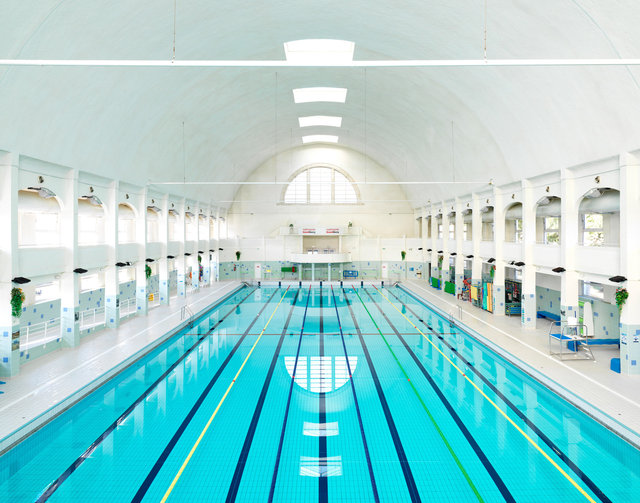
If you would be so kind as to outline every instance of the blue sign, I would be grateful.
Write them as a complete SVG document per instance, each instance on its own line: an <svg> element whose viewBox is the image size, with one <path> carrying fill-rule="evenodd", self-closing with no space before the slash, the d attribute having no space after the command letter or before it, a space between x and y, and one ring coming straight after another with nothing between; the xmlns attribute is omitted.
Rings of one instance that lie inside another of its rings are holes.
<svg viewBox="0 0 640 503"><path fill-rule="evenodd" d="M358 271L354 270L344 270L343 273L343 278L357 278L358 276Z"/></svg>

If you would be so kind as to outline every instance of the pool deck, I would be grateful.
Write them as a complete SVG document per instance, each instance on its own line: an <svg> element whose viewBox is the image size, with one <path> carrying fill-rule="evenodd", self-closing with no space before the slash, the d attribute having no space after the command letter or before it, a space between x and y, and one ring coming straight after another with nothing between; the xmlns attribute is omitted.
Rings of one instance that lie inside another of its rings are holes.
<svg viewBox="0 0 640 503"><path fill-rule="evenodd" d="M18 375L3 380L7 383L0 388L6 393L0 396L0 431L5 433L0 441L0 452L42 423L66 408L132 362L141 351L155 346L186 322L181 319L181 309L185 302L172 299L172 304L159 306L149 311L148 316L134 317L123 322L119 329L107 329L82 338L78 347L57 350L22 366ZM547 330L550 323L546 320L538 320L536 330L522 329L519 317L496 316L430 287L424 280L410 280L402 282L405 287L447 313L462 307L462 323L482 334L485 338L634 432L640 436L640 376L621 375L609 370L609 359L618 355L618 349L604 346L592 347L596 360L559 360L549 354ZM189 306L197 314L241 285L238 281L215 283L187 296ZM29 425L18 433L14 432L25 425Z"/></svg>
<svg viewBox="0 0 640 503"><path fill-rule="evenodd" d="M134 361L138 353L146 348L150 350L165 339L167 335L187 323L181 319L181 310L185 303L184 299L173 298L169 305L160 305L148 311L148 316L137 316L124 320L118 329L106 329L84 337L76 347L59 349L22 365L17 376L2 379L5 383L0 389L5 392L0 397L0 452L79 399ZM197 314L241 285L238 281L215 282L209 286L187 294L187 302L192 311ZM24 430L16 434L16 430L28 424Z"/></svg>
<svg viewBox="0 0 640 503"><path fill-rule="evenodd" d="M426 281L408 280L401 283L409 290L436 306L446 313L455 313L454 318L458 318L456 305L462 307L462 323L482 334L487 339L594 407L612 418L640 436L640 375L633 376L620 374L609 370L610 358L620 356L617 346L593 346L592 351L596 360L561 360L549 354L548 331L550 321L538 318L536 330L522 328L519 316L496 316L442 291L432 288Z"/></svg>

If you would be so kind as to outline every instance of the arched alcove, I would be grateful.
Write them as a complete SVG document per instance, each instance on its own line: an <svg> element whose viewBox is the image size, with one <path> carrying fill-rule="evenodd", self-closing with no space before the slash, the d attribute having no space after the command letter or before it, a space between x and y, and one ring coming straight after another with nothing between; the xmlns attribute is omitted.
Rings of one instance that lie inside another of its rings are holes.
<svg viewBox="0 0 640 503"><path fill-rule="evenodd" d="M505 242L521 243L523 239L523 235L522 204L518 202L519 203L514 203L508 206L505 212Z"/></svg>
<svg viewBox="0 0 640 503"><path fill-rule="evenodd" d="M620 236L620 194L618 190L607 188L594 188L585 193L579 205L579 236L580 244L587 246L619 246Z"/></svg>
<svg viewBox="0 0 640 503"><path fill-rule="evenodd" d="M179 229L180 231L179 218L179 213L175 210L171 209L168 213L168 241L180 241L180 235Z"/></svg>
<svg viewBox="0 0 640 503"><path fill-rule="evenodd" d="M480 209L481 214L482 230L481 241L493 241L494 237L494 210L493 206L485 206Z"/></svg>
<svg viewBox="0 0 640 503"><path fill-rule="evenodd" d="M555 245L559 245L561 237L560 233L561 219L561 198L554 196L544 197L537 202L536 209L536 242L540 244Z"/></svg>
<svg viewBox="0 0 640 503"><path fill-rule="evenodd" d="M120 203L118 206L118 243L121 244L132 243L136 241L136 216L134 208L130 205L125 203Z"/></svg>
<svg viewBox="0 0 640 503"><path fill-rule="evenodd" d="M106 223L104 206L92 198L82 197L78 199L78 245L95 245L104 244L106 239L106 234L105 229Z"/></svg>
<svg viewBox="0 0 640 503"><path fill-rule="evenodd" d="M472 221L473 213L471 209L467 209L462 212L463 218L463 241L472 241L473 237L473 225Z"/></svg>
<svg viewBox="0 0 640 503"><path fill-rule="evenodd" d="M161 224L160 212L154 208L148 207L146 213L146 220L147 218L146 227L146 238L147 242L156 242L160 241L160 222Z"/></svg>
<svg viewBox="0 0 640 503"><path fill-rule="evenodd" d="M53 247L60 246L61 216L61 207L54 193L44 188L20 190L18 194L18 247Z"/></svg>
<svg viewBox="0 0 640 503"><path fill-rule="evenodd" d="M187 241L195 241L197 238L197 223L195 215L192 212L188 211L185 214L185 232Z"/></svg>

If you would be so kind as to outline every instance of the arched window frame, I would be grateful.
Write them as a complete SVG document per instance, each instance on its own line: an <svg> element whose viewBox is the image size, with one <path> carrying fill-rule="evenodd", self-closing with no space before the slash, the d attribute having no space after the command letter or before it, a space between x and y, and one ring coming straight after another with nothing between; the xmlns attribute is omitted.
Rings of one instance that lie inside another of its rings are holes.
<svg viewBox="0 0 640 503"><path fill-rule="evenodd" d="M293 173L284 187L281 194L280 204L295 206L325 206L329 205L346 206L353 206L362 204L358 185L352 177L342 169L334 165L323 163L304 166ZM327 203L314 203L310 202L310 186L309 177L307 177L307 195L305 203L296 202L290 203L285 202L285 196L292 182L301 174L315 168L326 168L332 170L331 189L331 202ZM335 203L335 172L340 173L351 184L356 196L356 201L353 203Z"/></svg>

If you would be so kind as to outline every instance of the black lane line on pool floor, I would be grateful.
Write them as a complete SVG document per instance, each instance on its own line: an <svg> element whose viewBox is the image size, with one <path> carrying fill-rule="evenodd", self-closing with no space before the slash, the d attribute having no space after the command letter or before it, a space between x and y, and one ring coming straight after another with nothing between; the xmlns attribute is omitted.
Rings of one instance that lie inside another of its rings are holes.
<svg viewBox="0 0 640 503"><path fill-rule="evenodd" d="M298 289L294 297L290 311L283 327L279 341L274 354L266 377L247 433L245 439L233 476L226 499L227 502L234 502L237 496L246 463L261 413L276 365L278 361L280 353L298 298L301 289Z"/></svg>
<svg viewBox="0 0 640 503"><path fill-rule="evenodd" d="M322 425L326 424L326 396L324 390L324 334L323 305L323 295L322 284L320 284L319 307L319 352L320 390L318 394L319 400L319 424ZM319 503L328 503L328 477L318 476ZM326 435L319 435L319 454L320 462L326 461L327 455L327 439Z"/></svg>
<svg viewBox="0 0 640 503"><path fill-rule="evenodd" d="M295 360L293 371L291 377L290 385L281 432L279 442L272 478L268 502L272 503L275 491L279 466L280 462L284 439L293 390L297 369L301 345L304 331L304 327L308 310L309 303L311 296L311 286L310 286L302 322Z"/></svg>
<svg viewBox="0 0 640 503"><path fill-rule="evenodd" d="M347 296L345 289L343 288L343 292L346 303L348 307L368 365L373 379L377 394L385 416L387 423L396 451L412 502L422 502L407 458L394 421L387 402L379 379L363 337L350 301Z"/></svg>
<svg viewBox="0 0 640 503"><path fill-rule="evenodd" d="M476 375L533 431L552 450L559 456L562 460L589 488L600 500L606 503L612 502L595 483L542 431L492 383L470 362L459 352L455 349L442 337L446 333L440 333L435 330L428 324L396 295L389 290L386 290L402 305L431 332L439 338L449 349L453 351L462 362Z"/></svg>
<svg viewBox="0 0 640 503"><path fill-rule="evenodd" d="M341 339L348 371L349 379L351 386L357 416L367 463L374 499L376 503L380 501L374 474L370 457L369 449L364 430L362 418L355 387L353 379L352 369L351 369L342 327L335 295L332 285L331 287L332 297L338 322Z"/></svg>
<svg viewBox="0 0 640 503"><path fill-rule="evenodd" d="M195 415L222 373L244 340L260 317L275 295L281 289L276 289L259 311L241 337L234 346L231 352L227 356L213 377L202 392L193 406L178 428L175 433L162 452L139 488L131 502L139 502L143 499L168 457Z"/></svg>
<svg viewBox="0 0 640 503"><path fill-rule="evenodd" d="M155 381L103 432L59 477L46 488L36 501L38 503L46 502L54 493L73 473L95 450L133 411L165 378L231 314L235 312L236 308L251 296L258 289L254 289L221 318L209 331L204 334L177 360Z"/></svg>
<svg viewBox="0 0 640 503"><path fill-rule="evenodd" d="M509 502L516 502L506 485L473 436L431 376L422 363L411 349L404 338L400 333L374 298L367 289L363 289L387 322L422 373L466 439L498 488L504 499Z"/></svg>

